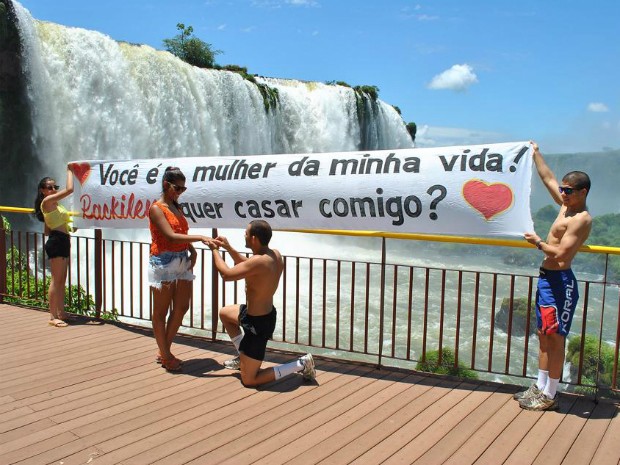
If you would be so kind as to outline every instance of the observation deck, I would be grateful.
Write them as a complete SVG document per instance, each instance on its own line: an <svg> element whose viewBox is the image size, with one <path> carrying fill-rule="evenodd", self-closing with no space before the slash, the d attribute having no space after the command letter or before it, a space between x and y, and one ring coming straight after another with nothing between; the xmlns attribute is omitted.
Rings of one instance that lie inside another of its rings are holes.
<svg viewBox="0 0 620 465"><path fill-rule="evenodd" d="M82 318L65 329L48 326L49 313L0 303L0 355L3 359L0 380L0 464L132 464L279 463L440 464L618 464L620 460L618 403L564 393L560 394L560 412L530 412L521 410L512 398L517 386L471 380L466 381L389 368L378 369L372 364L317 359L317 382L305 384L297 374L257 389L243 388L237 373L223 368L221 363L231 356L232 344L179 335L173 352L185 362L182 374L168 373L155 363L156 347L150 330L119 323L111 323ZM266 359L267 365L292 360L293 354L269 350Z"/></svg>

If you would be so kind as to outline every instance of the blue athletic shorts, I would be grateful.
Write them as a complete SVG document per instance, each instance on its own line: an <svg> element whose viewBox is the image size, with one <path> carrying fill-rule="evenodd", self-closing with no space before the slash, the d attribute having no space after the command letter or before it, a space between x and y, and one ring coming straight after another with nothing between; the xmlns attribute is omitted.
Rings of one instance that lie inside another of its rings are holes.
<svg viewBox="0 0 620 465"><path fill-rule="evenodd" d="M548 270L540 267L540 272L536 295L536 309L537 325L542 334L550 334L557 333L565 337L568 335L571 326L579 295L577 285L577 281L571 269L565 270Z"/></svg>

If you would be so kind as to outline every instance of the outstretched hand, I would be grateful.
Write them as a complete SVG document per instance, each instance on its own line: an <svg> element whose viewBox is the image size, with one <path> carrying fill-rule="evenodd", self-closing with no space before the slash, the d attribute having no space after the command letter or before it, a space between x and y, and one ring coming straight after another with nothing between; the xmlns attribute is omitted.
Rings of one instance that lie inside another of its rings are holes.
<svg viewBox="0 0 620 465"><path fill-rule="evenodd" d="M215 239L204 237L201 242L212 250L216 250L220 247L216 243Z"/></svg>
<svg viewBox="0 0 620 465"><path fill-rule="evenodd" d="M525 240L531 244L535 245L539 240L541 240L540 236L539 236L534 232L526 232L524 235Z"/></svg>
<svg viewBox="0 0 620 465"><path fill-rule="evenodd" d="M218 246L223 248L227 250L231 249L229 248L231 247L227 238L223 236L219 236L214 239Z"/></svg>

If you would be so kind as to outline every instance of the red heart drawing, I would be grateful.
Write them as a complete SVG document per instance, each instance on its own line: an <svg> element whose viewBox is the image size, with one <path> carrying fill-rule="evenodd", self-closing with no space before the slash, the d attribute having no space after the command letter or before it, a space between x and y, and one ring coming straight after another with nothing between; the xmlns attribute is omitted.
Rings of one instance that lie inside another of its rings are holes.
<svg viewBox="0 0 620 465"><path fill-rule="evenodd" d="M69 165L72 170L74 174L78 179L81 185L85 183L89 176L91 172L91 168L89 163L72 163Z"/></svg>
<svg viewBox="0 0 620 465"><path fill-rule="evenodd" d="M474 179L466 182L463 186L462 194L464 198L473 208L479 212L488 220L497 215L509 209L512 205L514 197L511 189L508 185L501 183L492 183L490 184L480 180Z"/></svg>

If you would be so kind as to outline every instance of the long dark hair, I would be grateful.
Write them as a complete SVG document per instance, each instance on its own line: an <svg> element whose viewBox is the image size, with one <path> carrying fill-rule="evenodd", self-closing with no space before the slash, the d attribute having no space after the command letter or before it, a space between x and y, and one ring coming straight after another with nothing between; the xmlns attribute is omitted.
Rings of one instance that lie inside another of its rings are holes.
<svg viewBox="0 0 620 465"><path fill-rule="evenodd" d="M42 222L44 221L43 213L41 209L41 204L44 197L41 191L42 188L46 187L47 183L54 180L53 178L49 177L45 177L40 180L37 190L37 195L34 202L34 214L37 219Z"/></svg>
<svg viewBox="0 0 620 465"><path fill-rule="evenodd" d="M177 181L181 181L185 182L186 178L180 169L181 168L169 166L165 170L164 174L162 178L162 194L165 190L165 181L172 184L176 184ZM180 206L177 201L172 201L176 208L180 210Z"/></svg>

